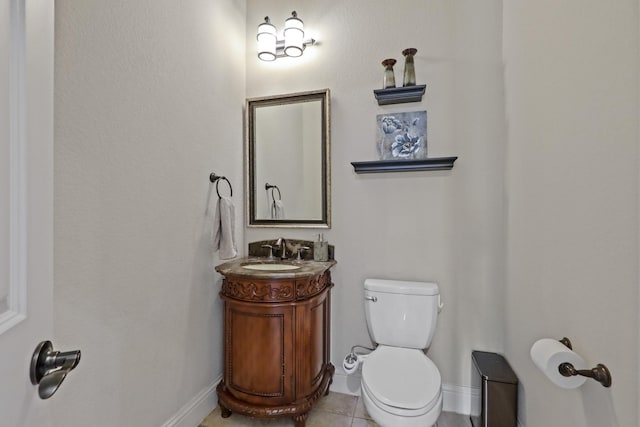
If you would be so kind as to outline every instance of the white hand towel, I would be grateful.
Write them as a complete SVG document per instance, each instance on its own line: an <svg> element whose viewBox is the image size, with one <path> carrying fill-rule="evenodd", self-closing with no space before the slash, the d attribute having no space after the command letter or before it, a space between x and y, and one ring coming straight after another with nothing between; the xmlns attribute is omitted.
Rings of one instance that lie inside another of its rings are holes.
<svg viewBox="0 0 640 427"><path fill-rule="evenodd" d="M274 219L285 219L285 215L284 206L282 200L275 200L274 203L274 210L275 216L274 214Z"/></svg>
<svg viewBox="0 0 640 427"><path fill-rule="evenodd" d="M216 207L213 225L213 251L219 251L219 259L228 259L236 257L237 251L235 240L235 209L231 198L227 197L222 197L218 199Z"/></svg>

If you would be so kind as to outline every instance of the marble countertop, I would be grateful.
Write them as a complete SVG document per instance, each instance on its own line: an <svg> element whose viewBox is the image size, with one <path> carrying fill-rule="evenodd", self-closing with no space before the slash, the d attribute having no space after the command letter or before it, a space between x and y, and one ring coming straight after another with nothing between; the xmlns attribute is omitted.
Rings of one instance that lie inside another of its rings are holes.
<svg viewBox="0 0 640 427"><path fill-rule="evenodd" d="M271 279L302 278L316 275L324 272L334 266L337 262L333 259L325 262L308 260L281 260L278 258L271 259L263 257L243 257L220 264L215 267L215 270L225 276L232 276L251 277L261 279ZM289 270L265 270L244 268L244 266L251 265L258 265L260 264L283 264L301 267L300 268Z"/></svg>

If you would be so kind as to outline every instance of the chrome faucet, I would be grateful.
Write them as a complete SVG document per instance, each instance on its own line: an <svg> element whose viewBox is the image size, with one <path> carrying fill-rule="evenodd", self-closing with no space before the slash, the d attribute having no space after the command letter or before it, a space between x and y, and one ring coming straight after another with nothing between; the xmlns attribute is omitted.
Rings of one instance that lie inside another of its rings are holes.
<svg viewBox="0 0 640 427"><path fill-rule="evenodd" d="M274 246L279 248L280 252L279 257L283 260L287 258L286 253L286 242L284 238L281 237L276 241Z"/></svg>

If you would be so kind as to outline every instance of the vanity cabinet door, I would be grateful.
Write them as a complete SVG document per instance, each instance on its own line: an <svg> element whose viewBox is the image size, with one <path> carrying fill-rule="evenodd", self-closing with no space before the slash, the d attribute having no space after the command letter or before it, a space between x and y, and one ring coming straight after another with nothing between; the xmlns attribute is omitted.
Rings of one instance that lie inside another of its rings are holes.
<svg viewBox="0 0 640 427"><path fill-rule="evenodd" d="M277 405L289 403L295 399L293 363L294 359L294 305L289 303L277 304L265 304L247 303L225 298L225 382L232 395L245 402L264 405Z"/></svg>
<svg viewBox="0 0 640 427"><path fill-rule="evenodd" d="M296 307L297 352L297 383L298 397L310 395L318 390L324 377L329 360L330 300L330 289L325 289L322 293L308 300L298 303Z"/></svg>

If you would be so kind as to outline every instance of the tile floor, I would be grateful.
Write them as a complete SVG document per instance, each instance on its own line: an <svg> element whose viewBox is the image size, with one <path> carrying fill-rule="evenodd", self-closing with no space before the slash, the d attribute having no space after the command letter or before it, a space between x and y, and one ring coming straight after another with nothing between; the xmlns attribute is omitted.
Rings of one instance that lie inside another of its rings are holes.
<svg viewBox="0 0 640 427"><path fill-rule="evenodd" d="M306 427L374 427L378 425L370 419L360 399L356 396L330 392L329 395L319 400L307 419ZM198 427L226 427L230 426L239 427L267 426L274 427L290 427L294 425L292 420L287 418L283 419L265 420L253 419L232 413L231 417L225 419L220 416L220 410L217 406L201 423ZM438 427L471 427L468 416L443 411L438 421Z"/></svg>

